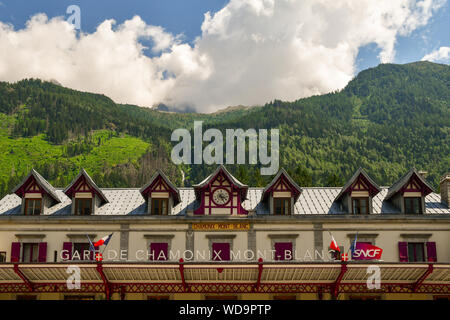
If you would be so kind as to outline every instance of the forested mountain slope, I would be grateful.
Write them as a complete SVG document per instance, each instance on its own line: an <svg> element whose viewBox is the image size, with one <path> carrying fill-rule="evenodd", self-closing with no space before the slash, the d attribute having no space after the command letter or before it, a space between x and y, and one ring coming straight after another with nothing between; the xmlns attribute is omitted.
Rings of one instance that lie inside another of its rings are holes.
<svg viewBox="0 0 450 320"><path fill-rule="evenodd" d="M450 169L450 66L426 62L418 62L404 65L385 64L363 71L341 91L291 102L273 101L261 107L245 108L232 108L228 111L211 114L182 114L162 112L136 106L116 104L106 96L75 91L51 83L38 80L25 80L14 84L0 83L0 194L6 194L33 166L56 186L65 186L76 174L80 167L85 167L99 185L105 187L140 186L148 180L156 168L163 168L177 185L182 185L181 168L185 176L184 185L190 185L203 179L214 168L196 165L177 167L170 162L170 151L174 143L169 142L171 133L175 128L192 128L194 120L204 121L204 131L210 126L223 130L230 128L280 129L280 162L293 176L301 186L320 185L341 185L360 165L381 185L391 184L411 167L428 171L430 183L437 187L439 177ZM242 181L251 185L264 185L271 177L259 177L259 167L247 165L243 166L230 166L231 171Z"/></svg>

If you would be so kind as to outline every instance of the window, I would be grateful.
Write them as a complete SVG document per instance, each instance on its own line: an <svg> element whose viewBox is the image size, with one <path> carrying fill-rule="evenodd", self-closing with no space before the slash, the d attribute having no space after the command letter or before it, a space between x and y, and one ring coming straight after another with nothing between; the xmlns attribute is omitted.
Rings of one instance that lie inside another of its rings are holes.
<svg viewBox="0 0 450 320"><path fill-rule="evenodd" d="M6 252L0 252L0 263L5 262L6 262Z"/></svg>
<svg viewBox="0 0 450 320"><path fill-rule="evenodd" d="M73 251L72 260L93 260L93 253L94 252L90 251L90 247L89 243L73 243Z"/></svg>
<svg viewBox="0 0 450 320"><path fill-rule="evenodd" d="M167 215L168 213L168 199L166 198L152 198L151 209L151 214L154 215Z"/></svg>
<svg viewBox="0 0 450 320"><path fill-rule="evenodd" d="M212 246L212 260L215 261L229 261L230 259L230 244L228 243L213 243Z"/></svg>
<svg viewBox="0 0 450 320"><path fill-rule="evenodd" d="M32 199L28 198L26 199L25 200L25 207L24 214L27 215L39 215L41 214L42 204L42 200L40 199Z"/></svg>
<svg viewBox="0 0 450 320"><path fill-rule="evenodd" d="M352 198L352 213L355 214L368 214L369 212L369 198L363 197L359 198Z"/></svg>
<svg viewBox="0 0 450 320"><path fill-rule="evenodd" d="M291 213L290 198L274 198L273 201L273 207L274 205L273 211L275 215L290 215Z"/></svg>
<svg viewBox="0 0 450 320"><path fill-rule="evenodd" d="M75 215L91 215L92 211L92 199L90 198L75 198Z"/></svg>
<svg viewBox="0 0 450 320"><path fill-rule="evenodd" d="M419 197L406 197L404 198L405 208L405 214L422 214L421 198Z"/></svg>
<svg viewBox="0 0 450 320"><path fill-rule="evenodd" d="M39 245L36 243L24 243L22 247L22 257L21 261L24 262L38 262Z"/></svg>
<svg viewBox="0 0 450 320"><path fill-rule="evenodd" d="M293 246L292 242L278 242L274 244L274 248L275 252L274 260L283 261L288 260L292 260L293 258Z"/></svg>
<svg viewBox="0 0 450 320"><path fill-rule="evenodd" d="M411 262L423 262L425 261L424 248L424 243L419 243L409 242L408 245L408 261Z"/></svg>
<svg viewBox="0 0 450 320"><path fill-rule="evenodd" d="M156 242L152 242L150 245L150 257L149 255L150 260L157 261L163 261L168 260L168 243Z"/></svg>

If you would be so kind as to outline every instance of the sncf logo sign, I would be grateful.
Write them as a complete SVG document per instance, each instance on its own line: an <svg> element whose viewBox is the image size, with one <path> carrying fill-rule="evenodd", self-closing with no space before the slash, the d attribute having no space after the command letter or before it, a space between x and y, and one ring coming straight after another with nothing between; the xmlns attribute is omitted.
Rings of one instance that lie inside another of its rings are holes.
<svg viewBox="0 0 450 320"><path fill-rule="evenodd" d="M352 253L352 260L370 260L374 259L378 260L382 258L381 257L383 250L380 248L370 244L364 243L357 243L355 248Z"/></svg>

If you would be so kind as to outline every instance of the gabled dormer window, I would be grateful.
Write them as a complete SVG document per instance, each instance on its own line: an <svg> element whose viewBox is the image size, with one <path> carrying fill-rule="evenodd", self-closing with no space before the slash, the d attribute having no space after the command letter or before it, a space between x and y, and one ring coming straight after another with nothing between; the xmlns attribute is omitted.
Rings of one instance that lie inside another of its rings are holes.
<svg viewBox="0 0 450 320"><path fill-rule="evenodd" d="M262 201L267 201L270 205L270 210L271 214L276 215L289 215L293 214L294 203L296 202L301 193L301 189L292 179L284 169L280 169L280 170L277 174L272 180L265 188L262 195Z"/></svg>
<svg viewBox="0 0 450 320"><path fill-rule="evenodd" d="M109 202L102 190L98 187L88 174L83 168L71 183L63 192L67 195L66 196L72 199L72 215L84 216L91 215L95 214L98 209L103 205Z"/></svg>
<svg viewBox="0 0 450 320"><path fill-rule="evenodd" d="M423 214L425 210L424 201L426 196L434 191L432 188L427 182L423 176L414 169L412 169L405 175L398 180L394 185L390 187L384 201L389 201L396 206L399 211L404 214Z"/></svg>
<svg viewBox="0 0 450 320"><path fill-rule="evenodd" d="M372 200L381 190L379 186L372 180L362 168L359 168L343 187L335 199L336 202L340 203L340 206L343 211L350 214L359 215L367 215L372 213Z"/></svg>
<svg viewBox="0 0 450 320"><path fill-rule="evenodd" d="M24 214L27 215L40 215L42 211L42 199L40 198L25 198L25 203Z"/></svg>
<svg viewBox="0 0 450 320"><path fill-rule="evenodd" d="M36 171L33 168L31 171L20 184L16 186L12 192L14 193L22 199L21 211L23 215L32 216L42 215L46 209L56 204L61 202L54 188Z"/></svg>
<svg viewBox="0 0 450 320"><path fill-rule="evenodd" d="M148 208L148 214L157 216L162 215L168 215L172 212L172 208L177 205L180 201L180 197L178 189L176 188L164 174L162 171L158 170L147 184L141 188L140 192L143 197L146 201Z"/></svg>

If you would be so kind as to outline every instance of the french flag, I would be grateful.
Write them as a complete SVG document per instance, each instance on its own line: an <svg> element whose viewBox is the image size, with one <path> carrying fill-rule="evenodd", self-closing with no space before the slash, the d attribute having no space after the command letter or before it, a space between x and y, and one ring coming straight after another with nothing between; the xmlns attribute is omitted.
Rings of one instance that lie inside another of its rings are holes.
<svg viewBox="0 0 450 320"><path fill-rule="evenodd" d="M330 249L335 251L339 251L340 253L340 249L339 246L338 246L336 241L332 235L331 236L332 240L330 245Z"/></svg>
<svg viewBox="0 0 450 320"><path fill-rule="evenodd" d="M111 234L102 238L96 242L94 244L95 247L100 247L98 246L104 245L106 246L109 242L113 234Z"/></svg>

